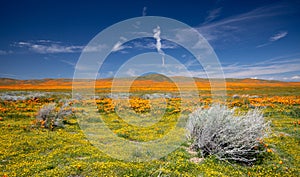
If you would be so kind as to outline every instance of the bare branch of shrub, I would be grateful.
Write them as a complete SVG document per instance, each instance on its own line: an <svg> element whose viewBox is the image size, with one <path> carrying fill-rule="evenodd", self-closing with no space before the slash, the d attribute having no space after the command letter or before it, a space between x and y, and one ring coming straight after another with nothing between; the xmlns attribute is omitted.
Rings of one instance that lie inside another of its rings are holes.
<svg viewBox="0 0 300 177"><path fill-rule="evenodd" d="M261 140L267 136L270 129L270 123L265 121L262 113L257 108L246 113L236 115L235 110L216 104L207 109L200 108L189 115L189 120L187 125L188 137L193 143L192 145L194 149L201 150L202 156L210 155L214 155L221 160L231 160L246 163L251 163L257 160L256 156L264 151L260 148L259 148Z"/></svg>

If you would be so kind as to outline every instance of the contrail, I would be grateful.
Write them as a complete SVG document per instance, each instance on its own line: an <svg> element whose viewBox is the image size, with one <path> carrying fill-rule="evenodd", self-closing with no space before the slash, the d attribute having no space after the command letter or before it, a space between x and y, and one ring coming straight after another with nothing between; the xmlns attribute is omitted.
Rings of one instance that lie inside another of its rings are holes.
<svg viewBox="0 0 300 177"><path fill-rule="evenodd" d="M146 16L147 14L147 7L145 7L147 6L143 7L142 16Z"/></svg>
<svg viewBox="0 0 300 177"><path fill-rule="evenodd" d="M161 33L160 28L158 25L157 27L153 29L154 36L153 34L153 36L156 40L156 48L158 52L158 53L162 55L162 66L166 65L165 64L164 58L165 54L162 50L161 47L162 46L161 42L160 33Z"/></svg>

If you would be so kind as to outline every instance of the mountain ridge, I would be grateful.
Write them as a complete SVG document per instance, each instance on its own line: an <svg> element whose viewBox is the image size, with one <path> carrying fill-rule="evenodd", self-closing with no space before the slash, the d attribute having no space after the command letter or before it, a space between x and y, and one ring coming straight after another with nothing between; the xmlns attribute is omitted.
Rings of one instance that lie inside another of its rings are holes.
<svg viewBox="0 0 300 177"><path fill-rule="evenodd" d="M150 74L137 77L111 78L97 79L95 83L95 88L104 89L110 89L114 81L115 80L123 82L127 84L132 84L136 87L142 87L146 88L157 87L162 87L166 88L171 87L175 87L174 82L180 82L188 87L193 81L200 88L208 89L211 85L210 81L214 81L218 80L223 81L223 79L212 79L192 77L178 76L167 77L163 75L159 74ZM0 89L15 89L13 90L22 89L72 89L73 85L84 87L88 86L92 86L93 80L91 79L77 79L74 81L70 78L54 78L34 79L22 80L10 78L0 78ZM251 88L260 87L300 87L300 82L288 82L272 80L268 80L245 78L226 78L225 83L227 88L240 88L253 87ZM134 82L131 81L134 80Z"/></svg>
<svg viewBox="0 0 300 177"><path fill-rule="evenodd" d="M157 74L150 74L152 75L148 75L136 77L136 80L141 80L162 81L172 81L172 79L181 80L181 81L193 79L196 81L207 81L210 79L206 78L193 77L179 76L174 76L168 77L163 75ZM74 80L71 78L52 78L32 79L25 79L5 78L0 78L0 85L1 85L6 82L6 83L17 82L29 83L38 82L61 81L64 82L71 82ZM225 78L226 83L227 82L253 82L274 83L298 83L297 82L291 81L269 80L263 79L241 78ZM130 79L135 77L123 77L121 78L99 78L95 80L99 81L103 80L108 81L112 81L113 79L128 80L132 80ZM219 78L211 78L211 80L222 80ZM92 80L90 79L75 79L78 80Z"/></svg>

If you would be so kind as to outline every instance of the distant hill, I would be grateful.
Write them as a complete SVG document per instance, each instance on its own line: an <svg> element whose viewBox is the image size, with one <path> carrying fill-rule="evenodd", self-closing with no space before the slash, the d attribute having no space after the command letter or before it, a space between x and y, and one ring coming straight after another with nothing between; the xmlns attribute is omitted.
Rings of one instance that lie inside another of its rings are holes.
<svg viewBox="0 0 300 177"><path fill-rule="evenodd" d="M72 79L52 79L48 78L42 79L24 80L13 79L9 78L0 78L0 86L7 85L14 85L16 84L21 85L25 84L36 85L45 83L50 82L72 82Z"/></svg>
<svg viewBox="0 0 300 177"><path fill-rule="evenodd" d="M64 78L54 79L48 78L42 79L22 80L7 78L0 78L0 89L15 89L13 90L22 89L72 89L73 79ZM165 87L173 87L173 81L175 82L190 83L191 81L195 82L198 87L202 89L209 89L210 86L209 79L199 78L193 78L182 76L175 76L169 78L160 74L153 73L141 76L140 76L135 79L134 85L137 87L154 87L161 88L162 84ZM288 87L293 86L300 87L300 82L286 82L270 80L266 80L246 78L242 79L232 78L226 78L226 84L227 88L248 87L284 87ZM103 89L109 89L111 86L114 79L110 78L104 79L98 79L96 82L96 88ZM74 83L83 87L87 86L87 80L79 79ZM129 82L130 78L114 78L125 83L125 82ZM211 79L214 80L220 80L218 79Z"/></svg>
<svg viewBox="0 0 300 177"><path fill-rule="evenodd" d="M140 76L135 80L147 80L159 82L171 82L173 81L169 78L161 74L149 74L147 75Z"/></svg>
<svg viewBox="0 0 300 177"><path fill-rule="evenodd" d="M8 78L0 78L0 85L11 85L18 84L20 80Z"/></svg>

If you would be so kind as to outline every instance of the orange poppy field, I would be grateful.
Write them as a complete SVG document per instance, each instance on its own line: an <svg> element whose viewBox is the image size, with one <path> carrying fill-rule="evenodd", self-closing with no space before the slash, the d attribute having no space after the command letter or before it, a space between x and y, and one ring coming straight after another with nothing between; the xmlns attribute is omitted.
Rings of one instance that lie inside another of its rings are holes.
<svg viewBox="0 0 300 177"><path fill-rule="evenodd" d="M84 80L60 79L26 80L0 79L0 127L1 131L0 148L0 176L6 177L17 176L164 176L300 176L300 131L300 82L285 82L249 79L226 79L226 98L212 98L211 89L209 80L195 78L195 84L198 90L198 95L187 99L186 104L182 105L182 99L179 92L189 93L191 84L183 78L177 78L183 87L179 88L174 82L160 77L137 78L133 83L123 78L124 85L130 85L129 92L125 94L126 88L121 86L114 88L114 92L110 93L114 81L110 79L95 80L95 96L91 99L97 107L97 112L101 118L94 118L89 121L96 122L104 121L114 134L126 140L144 142L155 140L161 138L174 127L180 114L189 115L198 107L208 108L216 102L229 108L234 108L238 111L244 112L254 109L261 110L265 119L271 122L271 131L270 136L260 142L263 149L263 154L256 162L249 165L232 162L220 161L212 155L204 158L197 153L190 152L187 140L175 150L166 156L146 162L130 162L114 158L103 152L90 142L79 125L75 113L83 111L78 107L74 106L79 102L72 97L72 85L78 85L82 88L89 87ZM152 125L140 127L134 126L129 124L116 114L116 110L123 112L129 109L140 115L163 114L162 118ZM55 105L53 109L56 113L66 111L71 113L62 116L61 124L38 118L44 105ZM129 97L128 105L124 103L122 97ZM155 112L150 112L156 106Z"/></svg>

